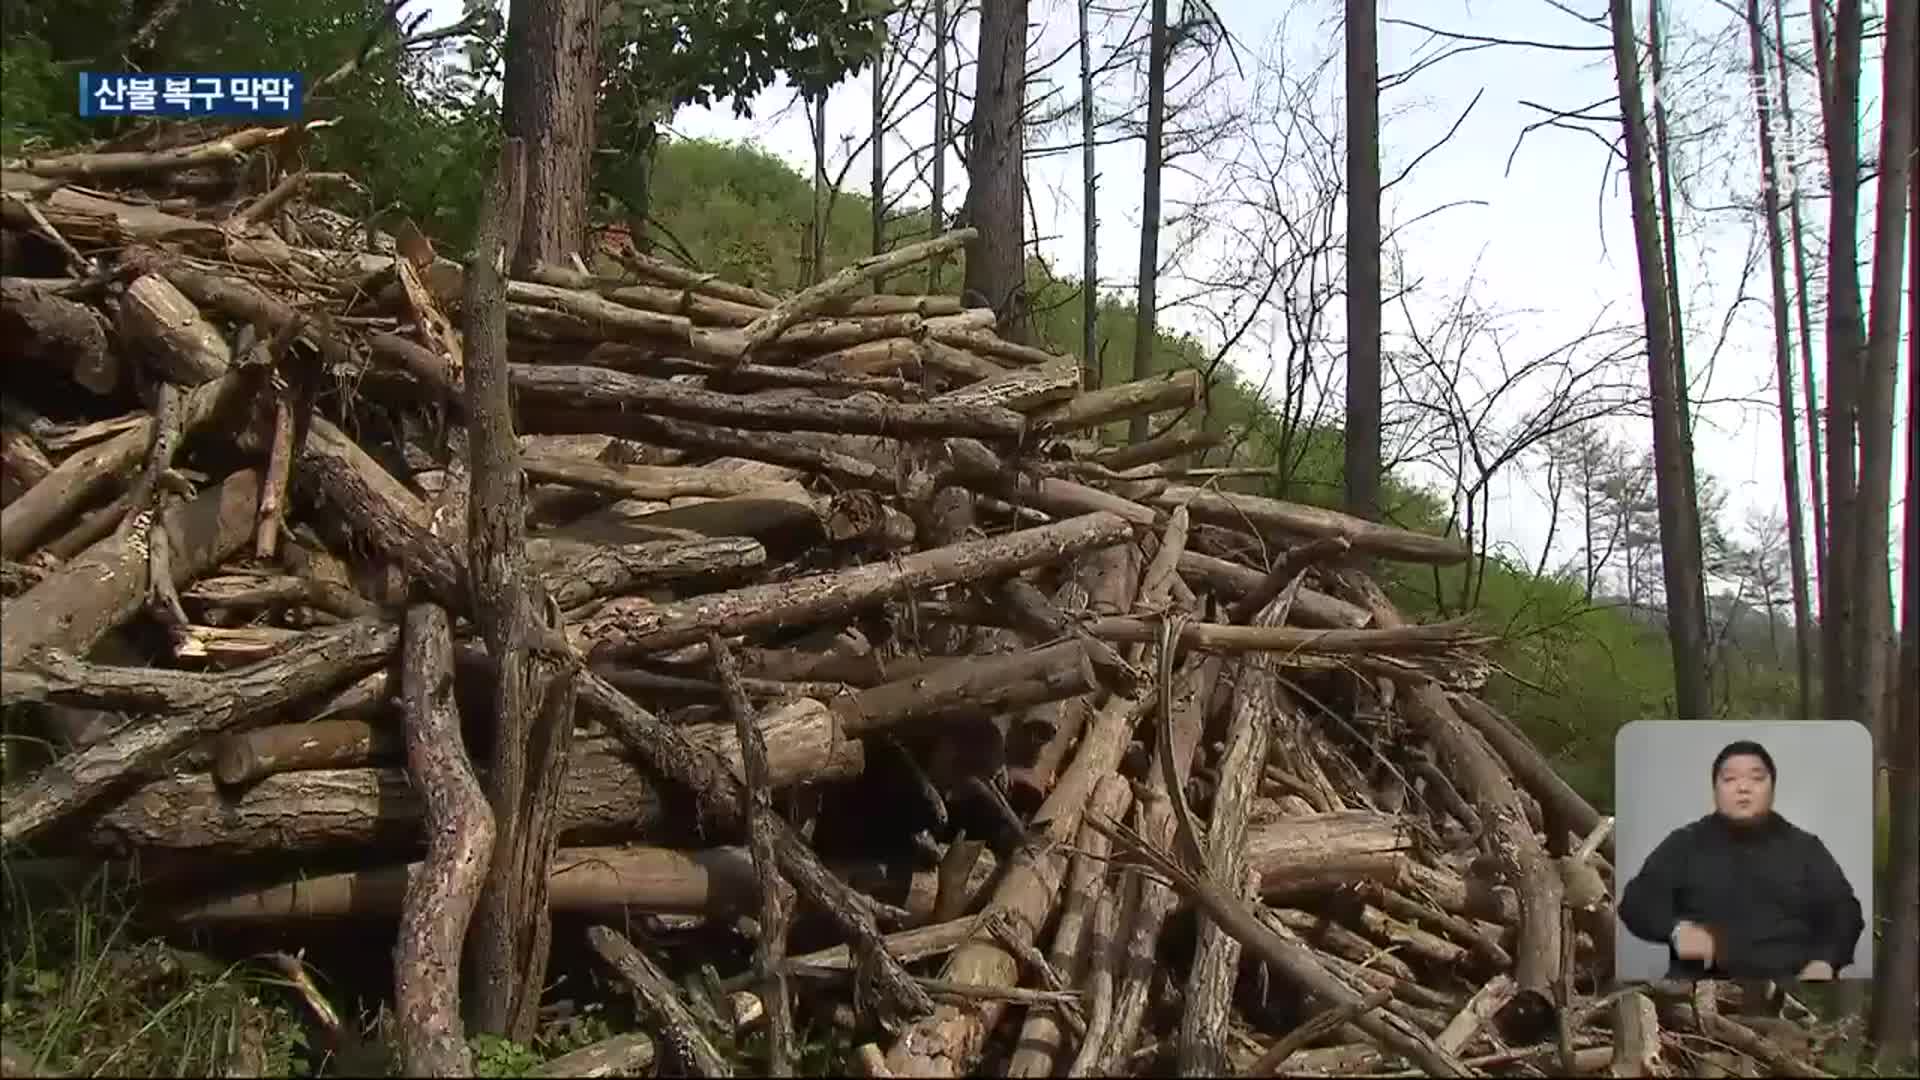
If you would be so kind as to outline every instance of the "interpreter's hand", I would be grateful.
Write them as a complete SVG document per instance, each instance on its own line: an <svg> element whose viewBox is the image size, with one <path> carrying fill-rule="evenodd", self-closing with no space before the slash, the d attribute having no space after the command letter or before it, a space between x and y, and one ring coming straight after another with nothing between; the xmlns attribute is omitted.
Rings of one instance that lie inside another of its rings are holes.
<svg viewBox="0 0 1920 1080"><path fill-rule="evenodd" d="M1676 954L1683 959L1698 962L1705 966L1711 966L1714 952L1713 936L1706 928L1688 921L1682 921L1676 924L1671 938Z"/></svg>
<svg viewBox="0 0 1920 1080"><path fill-rule="evenodd" d="M1816 960L1808 963L1800 971L1798 977L1801 981L1829 981L1833 979L1835 974L1833 967L1828 962Z"/></svg>

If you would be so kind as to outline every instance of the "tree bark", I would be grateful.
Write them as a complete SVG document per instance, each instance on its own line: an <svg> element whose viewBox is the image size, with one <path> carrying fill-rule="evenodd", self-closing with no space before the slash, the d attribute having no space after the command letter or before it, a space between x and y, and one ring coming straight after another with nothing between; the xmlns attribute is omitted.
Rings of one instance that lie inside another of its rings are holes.
<svg viewBox="0 0 1920 1080"><path fill-rule="evenodd" d="M911 589L998 577L1121 540L1129 534L1126 522L1110 514L1097 513L1015 533L939 548L847 570L748 587L668 604L616 598L574 629L583 648L590 648L596 660L665 649L702 640L709 629L733 635L768 627L794 627L838 616Z"/></svg>
<svg viewBox="0 0 1920 1080"><path fill-rule="evenodd" d="M19 280L0 281L0 326L24 357L52 363L82 388L98 395L109 395L120 385L122 375L119 357L110 347L103 319L86 305L49 293Z"/></svg>
<svg viewBox="0 0 1920 1080"><path fill-rule="evenodd" d="M1165 86L1169 47L1167 0L1150 0L1148 91L1144 157L1138 275L1131 379L1137 382L1149 378L1153 374L1157 333L1157 281L1162 169L1164 165ZM1148 417L1141 415L1130 418L1127 441L1131 444L1143 443L1149 436Z"/></svg>
<svg viewBox="0 0 1920 1080"><path fill-rule="evenodd" d="M302 643L272 659L232 672L208 675L92 664L57 653L34 654L9 672L14 687L32 681L33 696L61 704L159 712L162 718L126 722L106 737L59 758L6 795L7 813L0 825L0 839L11 845L26 842L130 780L151 772L196 742L225 730L257 722L302 699L358 677L379 666L394 651L398 629L368 620L310 633Z"/></svg>
<svg viewBox="0 0 1920 1080"><path fill-rule="evenodd" d="M409 881L403 904L394 961L401 1066L409 1076L468 1076L472 1065L459 1003L462 946L485 879L495 835L493 815L467 760L453 689L453 650L446 612L435 604L423 603L410 609L406 617L402 673L409 776L424 798L428 852L424 865Z"/></svg>
<svg viewBox="0 0 1920 1080"><path fill-rule="evenodd" d="M1347 177L1346 296L1347 349L1344 460L1346 510L1358 518L1378 519L1381 460L1381 324L1379 103L1376 0L1346 0Z"/></svg>
<svg viewBox="0 0 1920 1080"><path fill-rule="evenodd" d="M522 141L526 148L526 211L513 235L503 238L515 256L509 265L517 278L539 263L567 266L567 256L586 250L598 82L599 39L603 5L593 0L529 0L509 13L506 49L508 60L502 96L505 135Z"/></svg>
<svg viewBox="0 0 1920 1080"><path fill-rule="evenodd" d="M974 104L968 160L967 218L979 235L967 245L963 289L975 293L997 313L1000 333L1015 342L1030 340L1025 292L1024 133L1028 0L983 0L980 8Z"/></svg>
<svg viewBox="0 0 1920 1080"><path fill-rule="evenodd" d="M5 605L5 619L0 621L0 669L14 669L35 647L48 646L84 656L107 634L140 611L148 592L150 569L147 553L115 536L100 541ZM181 588L234 555L251 539L261 480L259 472L246 470L232 474L188 504L171 506L160 518L169 534L170 562L174 585Z"/></svg>
<svg viewBox="0 0 1920 1080"><path fill-rule="evenodd" d="M522 408L543 409L633 410L652 415L717 424L740 429L784 432L819 431L847 434L910 436L970 436L1014 440L1026 433L1026 420L1017 412L989 405L905 404L879 399L791 398L779 401L725 393L594 367L567 365L516 365L512 374L513 390Z"/></svg>
<svg viewBox="0 0 1920 1080"><path fill-rule="evenodd" d="M422 842L420 794L398 768L356 768L279 773L235 792L224 792L207 773L182 774L152 781L87 820L86 842L100 848L202 849L236 857L274 853L410 846ZM678 795L661 790L660 779L612 741L601 739L576 747L571 756L558 813L560 835L570 843L609 843L624 840L694 839L691 824L675 816ZM827 783L859 775L864 769L864 743L846 738L824 705L806 709L783 709L761 719L774 786L782 789L798 783ZM739 750L730 725L700 724L683 729L685 739L737 768Z"/></svg>
<svg viewBox="0 0 1920 1080"><path fill-rule="evenodd" d="M1649 378L1668 630L1675 680L1675 703L1680 719L1701 719L1712 715L1707 662L1708 652L1700 529L1697 507L1688 499L1688 439L1678 401L1684 388L1678 384L1670 295L1662 258L1651 149L1642 99L1636 37L1629 0L1610 0L1616 74L1627 147L1632 210L1648 349Z"/></svg>

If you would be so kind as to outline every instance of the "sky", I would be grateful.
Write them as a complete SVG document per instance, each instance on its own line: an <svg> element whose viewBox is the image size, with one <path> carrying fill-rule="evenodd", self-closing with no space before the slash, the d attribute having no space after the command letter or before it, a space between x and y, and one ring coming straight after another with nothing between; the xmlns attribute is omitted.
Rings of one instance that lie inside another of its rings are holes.
<svg viewBox="0 0 1920 1080"><path fill-rule="evenodd" d="M1637 333L1642 326L1624 165L1595 134L1550 127L1523 133L1547 108L1612 110L1616 91L1608 32L1575 14L1606 10L1598 0L1380 0L1380 69L1385 78L1448 48L1421 29L1393 21L1495 38L1564 43L1586 51L1490 47L1439 60L1382 92L1382 173L1390 178L1419 161L1383 198L1383 225L1399 238L1407 278L1419 281L1412 317L1429 330L1464 291L1500 332L1464 346L1469 399L1501 381L1500 368L1550 354L1602 324ZM1668 4L1670 87L1660 87L1675 114L1674 144L1696 164L1679 248L1698 468L1729 491L1727 524L1738 535L1755 515L1781 514L1784 502L1763 227L1758 215L1711 208L1757 203L1754 104L1746 92L1746 39L1722 34L1732 21L1728 0L1673 0ZM1339 0L1214 0L1213 7L1235 40L1249 83L1265 57L1296 73L1331 54L1322 111L1337 124L1342 105ZM730 102L682 109L669 127L678 136L751 141L810 174L813 155L808 123L789 86L779 82L752 101L752 119L736 118ZM1105 287L1131 289L1138 275L1141 146L1137 140L1099 148L1098 270ZM1080 153L1076 150L1030 160L1026 172L1043 255L1062 272L1078 276L1081 268ZM1538 468L1505 469L1492 485L1491 541L1528 564L1539 560L1550 518ZM1076 21L1073 0L1031 0L1030 55L1067 58L1047 72L1066 104L1077 100ZM1202 222L1221 211L1215 191L1226 159L1245 149L1221 143L1185 159L1166 175L1163 206ZM869 132L871 82L864 74L833 90L826 106L830 176ZM931 140L931 107L903 117L883 146L890 162ZM1255 341L1228 355L1244 378L1281 383L1269 351ZM1096 0L1119 14L1096 22L1095 64L1132 28L1130 5ZM1863 71L1864 131L1878 131L1879 53L1869 42ZM1216 235L1198 245L1188 273L1234 266L1240 252ZM1161 322L1196 333L1210 348L1221 340L1215 322L1196 311L1169 311ZM1538 401L1524 386L1498 400L1491 416L1517 418ZM1610 420L1613 431L1644 447L1651 439L1645 418ZM956 156L947 162L947 206L964 197L965 170ZM1575 558L1580 542L1562 522L1551 562ZM854 153L846 185L864 193L869 166L864 151ZM954 49L970 60L976 28L971 17L955 27ZM433 26L458 19L460 0L430 0ZM1145 83L1128 73L1109 85L1106 96L1117 101ZM1443 490L1450 486L1442 471L1413 464L1406 472ZM1864 188L1862 240L1868 240L1876 186ZM1645 386L1645 357L1627 357L1621 369ZM1045 137L1050 145L1077 140L1077 120ZM1825 201L1806 203L1811 220L1825 222ZM1814 112L1803 97L1797 119L1805 133ZM1896 462L1893 491L1903 491L1904 459ZM1389 323L1387 348L1408 345ZM1805 36L1789 6L1789 38ZM908 198L923 205L929 188L923 183ZM1895 458L1908 436L1901 416ZM1030 74L1029 98L1045 88ZM1339 174L1344 160L1320 164ZM1807 473L1803 422L1799 450ZM1170 0L1177 21L1184 0ZM971 95L970 68L960 86Z"/></svg>

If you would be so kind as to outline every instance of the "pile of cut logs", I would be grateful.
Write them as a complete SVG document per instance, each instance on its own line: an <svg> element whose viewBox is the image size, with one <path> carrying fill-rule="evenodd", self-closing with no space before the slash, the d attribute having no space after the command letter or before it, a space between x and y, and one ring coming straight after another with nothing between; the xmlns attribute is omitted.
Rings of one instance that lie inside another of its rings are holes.
<svg viewBox="0 0 1920 1080"><path fill-rule="evenodd" d="M721 1054L743 1027L767 1027L776 1064L790 1060L793 1010L850 1027L848 1068L880 1075L1141 1073L1532 1075L1747 1066L1814 1075L1807 1053L1705 989L1611 992L1610 828L1509 722L1479 699L1490 640L1464 623L1408 624L1362 567L1465 560L1458 543L1240 491L1181 463L1219 440L1200 429L1197 371L1085 391L1076 360L997 336L992 312L873 288L972 240L965 229L860 262L782 297L632 252L596 269L515 260L522 168L509 140L472 259L447 260L416 232L372 235L300 197L342 177L296 172L252 196L233 182L295 129L253 130L165 150L109 151L6 162L0 336L8 351L3 404L4 708L9 738L3 838L13 865L140 856L161 918L188 928L370 919L394 945L398 1056L411 1074L467 1068L451 970L485 882L535 890L640 997L645 1029L548 1066L551 1074L610 1074L661 1064L718 1076L767 1064ZM735 934L755 955L728 978L674 981L660 943L698 933ZM1103 429L1153 415L1161 433L1132 446L1102 443ZM647 919L643 948L618 929Z"/></svg>

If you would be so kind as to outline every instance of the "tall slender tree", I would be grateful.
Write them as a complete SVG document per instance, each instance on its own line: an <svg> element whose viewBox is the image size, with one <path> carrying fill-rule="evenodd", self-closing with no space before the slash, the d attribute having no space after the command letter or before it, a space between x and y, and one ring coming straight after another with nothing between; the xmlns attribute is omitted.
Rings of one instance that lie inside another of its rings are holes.
<svg viewBox="0 0 1920 1080"><path fill-rule="evenodd" d="M1912 3L1892 3L1885 10L1877 204L1875 210L1870 311L1856 409L1860 449L1857 493L1855 578L1851 590L1856 607L1851 648L1857 667L1854 711L1884 745L1888 680L1895 640L1890 583L1893 447L1899 342L1902 314L1907 189L1914 147L1910 117L1914 110L1915 12Z"/></svg>
<svg viewBox="0 0 1920 1080"><path fill-rule="evenodd" d="M1344 464L1346 505L1350 513L1367 518L1378 517L1381 462L1381 327L1379 95L1376 0L1346 0L1347 157L1347 286L1346 319L1348 334Z"/></svg>
<svg viewBox="0 0 1920 1080"><path fill-rule="evenodd" d="M1153 368L1153 350L1156 339L1158 256L1166 101L1166 73L1169 49L1167 0L1150 0L1148 86L1138 284L1132 378L1138 380L1151 376ZM1143 415L1130 419L1128 441L1138 443L1148 438L1150 417Z"/></svg>
<svg viewBox="0 0 1920 1080"><path fill-rule="evenodd" d="M1859 600L1853 591L1857 539L1856 472L1858 387L1865 342L1858 265L1859 152L1857 123L1862 25L1861 0L1838 0L1831 32L1825 31L1824 0L1813 0L1817 53L1821 58L1826 151L1830 174L1826 347L1827 374L1826 461L1828 512L1828 578L1822 582L1822 660L1823 708L1829 719L1868 719L1859 714L1855 679L1861 674L1851 650ZM1831 57L1821 45L1830 37Z"/></svg>
<svg viewBox="0 0 1920 1080"><path fill-rule="evenodd" d="M1898 700L1886 754L1890 819L1889 864L1880 906L1888 922L1879 938L1869 1036L1882 1067L1912 1060L1920 1044L1920 879L1920 436L1920 331L1920 262L1920 168L1909 173L1909 247L1907 389L1907 449L1903 565L1903 593ZM1914 146L1920 146L1920 107L1909 111L1908 124Z"/></svg>
<svg viewBox="0 0 1920 1080"><path fill-rule="evenodd" d="M1802 502L1790 335L1791 314L1787 297L1785 256L1781 217L1781 170L1773 139L1773 122L1767 94L1769 83L1758 0L1747 0L1751 72L1756 104L1763 210L1766 219L1775 339L1776 375L1795 635L1798 690L1797 718L1804 721L1813 717L1812 622L1810 617L1804 516Z"/></svg>
<svg viewBox="0 0 1920 1080"><path fill-rule="evenodd" d="M1685 458L1687 442L1678 405L1680 390L1675 367L1669 292L1662 258L1651 146L1642 99L1637 43L1629 0L1610 0L1616 75L1627 151L1630 194L1647 345L1660 542L1667 607L1666 618L1674 669L1677 711L1684 718L1711 717L1700 527L1696 508L1689 500Z"/></svg>
<svg viewBox="0 0 1920 1080"><path fill-rule="evenodd" d="M1096 152L1090 22L1091 0L1076 0L1079 34L1080 117L1082 132L1082 174L1083 216L1082 326L1083 383L1088 388L1099 388L1103 380L1098 338L1098 293L1099 273L1096 240L1098 223Z"/></svg>
<svg viewBox="0 0 1920 1080"><path fill-rule="evenodd" d="M1687 499L1696 505L1700 502L1693 450L1690 391L1686 353L1685 321L1680 301L1681 292L1676 233L1677 214L1673 194L1671 150L1667 117L1666 73L1664 63L1665 22L1661 0L1648 0L1649 28L1649 64L1653 87L1652 108L1655 165L1659 196L1659 213L1669 302L1668 307L1675 376L1680 391L1675 401L1686 450L1683 460ZM1705 604L1704 581L1700 603Z"/></svg>
<svg viewBox="0 0 1920 1080"><path fill-rule="evenodd" d="M1782 129L1790 148L1785 161L1787 172L1787 196L1794 274L1799 353L1810 465L1806 479L1812 511L1812 563L1816 580L1826 580L1826 511L1822 470L1823 463L1820 410L1813 347L1813 323L1810 311L1808 271L1804 240L1805 232L1801 208L1799 145L1792 102L1790 69L1785 42L1783 0L1773 0L1774 55Z"/></svg>
<svg viewBox="0 0 1920 1080"><path fill-rule="evenodd" d="M949 134L947 49L948 21L947 0L934 0L933 15L934 32L933 151L930 211L934 232L940 232L945 226L946 164ZM936 294L940 289L940 277L945 257L937 257L929 262L927 292Z"/></svg>
<svg viewBox="0 0 1920 1080"><path fill-rule="evenodd" d="M886 217L884 140L886 119L884 44L871 70L871 121L870 172L871 253L876 255L885 251L885 221ZM875 277L872 285L876 293L885 291L884 279Z"/></svg>

